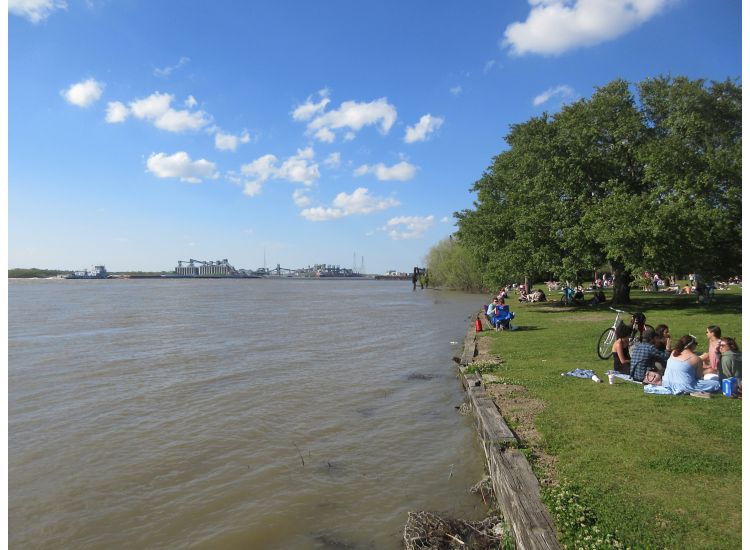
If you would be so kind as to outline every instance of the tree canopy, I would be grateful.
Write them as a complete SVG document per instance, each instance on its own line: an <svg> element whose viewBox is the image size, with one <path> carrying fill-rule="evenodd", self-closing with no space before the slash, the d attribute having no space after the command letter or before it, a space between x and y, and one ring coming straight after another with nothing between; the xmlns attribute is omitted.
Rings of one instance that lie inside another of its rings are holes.
<svg viewBox="0 0 750 550"><path fill-rule="evenodd" d="M733 81L715 82L658 76L633 85L618 79L596 90L590 99L581 99L553 115L547 113L511 127L506 139L510 148L500 153L472 188L478 195L473 208L457 212L459 240L484 267L484 286L497 286L527 276L534 278L549 276L575 280L578 273L609 265L615 273L615 299L627 302L632 275L648 270L667 274L697 271L709 278L739 274L741 267L741 87Z"/></svg>

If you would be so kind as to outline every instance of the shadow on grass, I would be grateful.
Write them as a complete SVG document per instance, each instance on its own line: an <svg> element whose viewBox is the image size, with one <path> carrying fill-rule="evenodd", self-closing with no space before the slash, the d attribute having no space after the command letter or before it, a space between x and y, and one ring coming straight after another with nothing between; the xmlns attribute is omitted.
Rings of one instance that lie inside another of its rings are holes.
<svg viewBox="0 0 750 550"><path fill-rule="evenodd" d="M611 302L607 302L600 304L588 304L577 306L567 306L559 302L552 301L530 306L537 308L538 313L555 314L578 314L596 312L611 312L610 306L630 312L643 312L665 310L681 311L686 314L702 315L707 313L724 314L737 314L741 313L742 296L738 294L717 294L710 305L698 303L695 295L672 295L666 294L650 295L645 293L631 297L631 301L627 304L619 304L613 306Z"/></svg>

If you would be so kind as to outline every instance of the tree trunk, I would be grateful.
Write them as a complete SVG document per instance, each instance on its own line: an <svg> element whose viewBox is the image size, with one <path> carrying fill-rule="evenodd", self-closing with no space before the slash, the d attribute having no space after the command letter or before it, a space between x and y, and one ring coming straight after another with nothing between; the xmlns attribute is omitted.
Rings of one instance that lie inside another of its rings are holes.
<svg viewBox="0 0 750 550"><path fill-rule="evenodd" d="M614 261L611 263L613 270L614 280L612 304L626 304L630 302L630 284L633 280L631 274L627 271L622 263Z"/></svg>

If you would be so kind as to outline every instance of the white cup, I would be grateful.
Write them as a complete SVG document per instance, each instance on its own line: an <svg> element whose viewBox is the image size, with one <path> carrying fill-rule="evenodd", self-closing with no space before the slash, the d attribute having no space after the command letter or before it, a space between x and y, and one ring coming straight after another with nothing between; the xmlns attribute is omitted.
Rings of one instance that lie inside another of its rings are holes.
<svg viewBox="0 0 750 550"><path fill-rule="evenodd" d="M615 382L615 376L613 373L609 373L608 376L608 380L610 385L613 385Z"/></svg>

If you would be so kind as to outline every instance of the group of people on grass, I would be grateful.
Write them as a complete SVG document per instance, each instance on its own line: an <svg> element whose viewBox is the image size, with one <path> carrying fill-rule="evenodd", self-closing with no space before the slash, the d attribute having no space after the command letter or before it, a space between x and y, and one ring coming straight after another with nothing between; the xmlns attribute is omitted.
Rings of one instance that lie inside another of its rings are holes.
<svg viewBox="0 0 750 550"><path fill-rule="evenodd" d="M643 331L640 342L635 342L631 350L630 326L624 324L617 328L616 339L613 345L613 367L615 371L628 375L635 381L642 382L650 393L668 393L719 392L723 379L734 378L738 381L739 392L741 395L741 353L734 338L722 336L720 327L713 325L706 327L707 351L698 353L698 339L691 334L681 336L674 345L667 325L658 325L655 329L647 328Z"/></svg>

